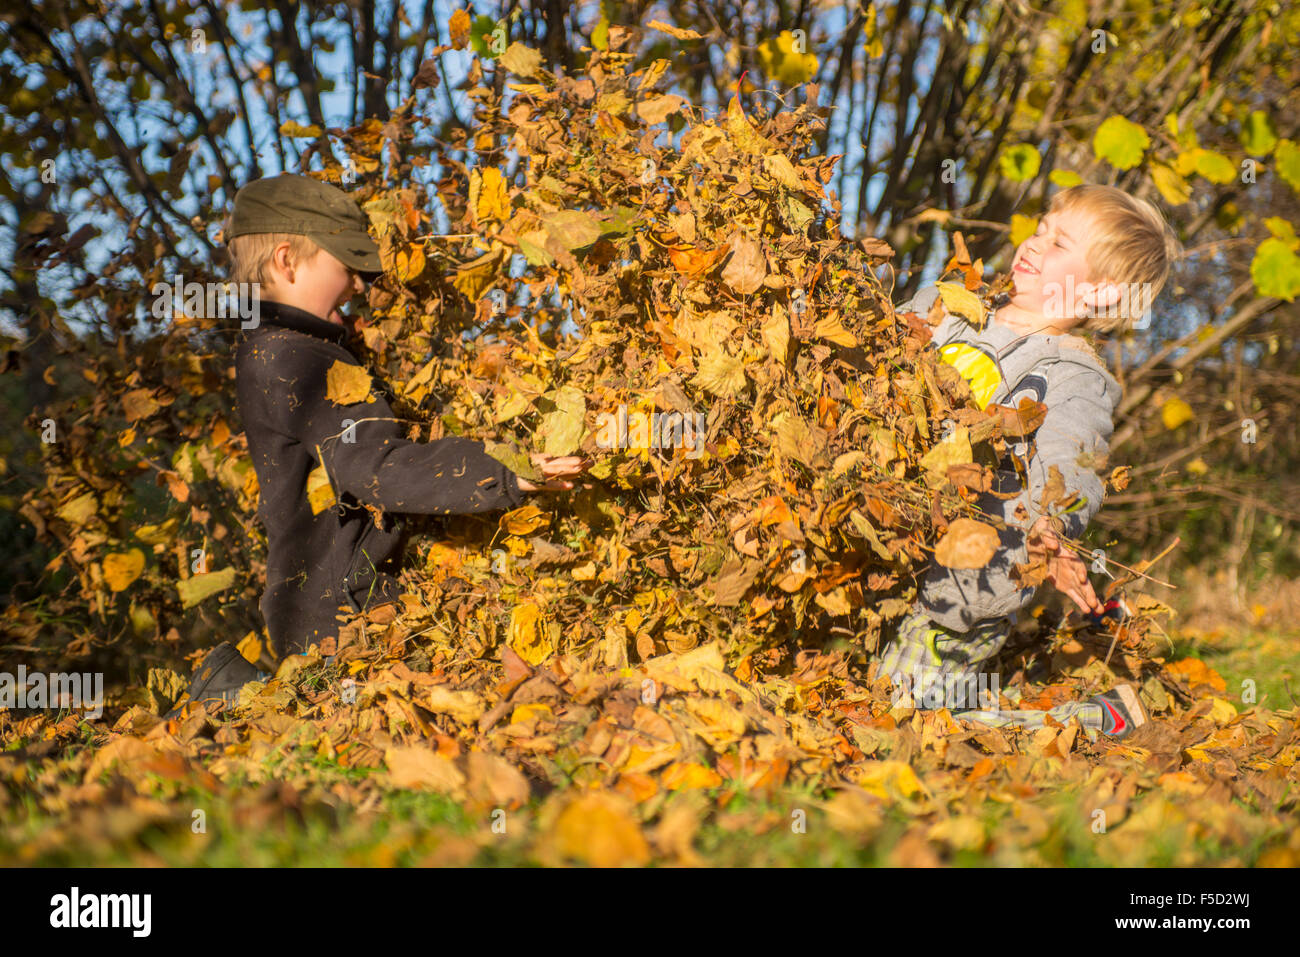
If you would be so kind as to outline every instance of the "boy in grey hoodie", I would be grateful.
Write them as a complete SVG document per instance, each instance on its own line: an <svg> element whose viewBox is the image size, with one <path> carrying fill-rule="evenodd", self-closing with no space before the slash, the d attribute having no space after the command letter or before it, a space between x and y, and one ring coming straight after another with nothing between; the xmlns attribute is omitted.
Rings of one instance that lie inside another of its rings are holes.
<svg viewBox="0 0 1300 957"><path fill-rule="evenodd" d="M1009 468L998 469L993 490L1009 497L984 494L979 503L985 513L1005 524L998 551L983 569L952 569L932 563L921 581L917 601L894 638L881 649L879 674L890 674L896 691L910 690L917 707L950 707L957 716L994 726L1042 727L1046 714L1063 723L1075 717L1088 732L1123 737L1148 720L1132 687L1125 685L1087 700L1045 710L957 710L983 703L996 709L995 696L976 695L988 688L988 669L1005 642L1017 612L1032 600L1036 588L1022 586L1013 575L1015 565L1045 561L1048 579L1088 615L1103 613L1082 559L1061 542L1079 538L1102 503L1103 486L1094 469L1103 466L1122 389L1090 346L1072 331L1122 332L1147 311L1164 284L1180 246L1156 207L1112 187L1084 184L1057 193L1034 235L1018 246L1012 265L1016 294L993 311L983 331L947 311L932 338L942 360L954 366L971 387L980 408L995 404L1015 406L1026 396L1047 406L1046 418L1031 437L1013 448L1028 481ZM1056 469L1066 492L1051 499L1077 497L1073 507L1045 512L1043 497ZM895 310L928 315L940 293L931 286Z"/></svg>

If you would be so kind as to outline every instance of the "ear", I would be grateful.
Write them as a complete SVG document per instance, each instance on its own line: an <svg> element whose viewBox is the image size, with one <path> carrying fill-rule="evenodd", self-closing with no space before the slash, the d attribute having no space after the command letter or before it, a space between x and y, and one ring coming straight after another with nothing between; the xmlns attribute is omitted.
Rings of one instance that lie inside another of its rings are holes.
<svg viewBox="0 0 1300 957"><path fill-rule="evenodd" d="M1105 281L1093 284L1086 284L1080 288L1080 299L1092 315L1107 310L1120 300L1122 293L1121 287L1114 282Z"/></svg>
<svg viewBox="0 0 1300 957"><path fill-rule="evenodd" d="M271 253L270 260L271 270L277 284L284 282L293 283L293 262L290 251L290 242L285 241L276 245Z"/></svg>

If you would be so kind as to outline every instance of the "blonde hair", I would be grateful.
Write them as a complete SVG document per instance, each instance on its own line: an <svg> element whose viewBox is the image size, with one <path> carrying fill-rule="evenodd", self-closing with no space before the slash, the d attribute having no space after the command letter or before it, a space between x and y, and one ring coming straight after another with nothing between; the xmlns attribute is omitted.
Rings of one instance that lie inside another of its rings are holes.
<svg viewBox="0 0 1300 957"><path fill-rule="evenodd" d="M226 243L230 258L230 280L237 283L258 283L270 286L271 280L268 269L274 249L283 242L290 243L289 254L290 261L295 263L309 261L320 251L321 247L306 235L285 233L251 233L230 238Z"/></svg>
<svg viewBox="0 0 1300 957"><path fill-rule="evenodd" d="M1182 248L1172 228L1154 205L1115 187L1095 184L1082 184L1065 189L1053 195L1048 212L1081 211L1091 218L1095 229L1089 237L1086 260L1094 278L1115 283L1134 294L1124 294L1115 306L1102 309L1087 318L1082 328L1103 333L1115 333L1128 330L1149 309L1167 281L1173 264L1182 256Z"/></svg>

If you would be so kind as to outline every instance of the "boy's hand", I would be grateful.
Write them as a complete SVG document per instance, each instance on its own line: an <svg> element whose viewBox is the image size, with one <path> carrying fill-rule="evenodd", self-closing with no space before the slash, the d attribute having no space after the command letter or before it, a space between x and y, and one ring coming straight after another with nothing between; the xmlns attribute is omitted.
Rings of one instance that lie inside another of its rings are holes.
<svg viewBox="0 0 1300 957"><path fill-rule="evenodd" d="M536 452L529 457L548 480L540 485L523 478L518 478L518 484L521 491L529 492L540 491L555 491L573 489L573 483L563 479L581 474L591 464L581 456L550 457Z"/></svg>
<svg viewBox="0 0 1300 957"><path fill-rule="evenodd" d="M1030 560L1045 561L1047 568L1047 579L1059 590L1068 597L1087 615L1102 614L1103 608L1088 578L1087 566L1077 554L1064 548L1045 517L1039 519L1031 531L1027 543Z"/></svg>

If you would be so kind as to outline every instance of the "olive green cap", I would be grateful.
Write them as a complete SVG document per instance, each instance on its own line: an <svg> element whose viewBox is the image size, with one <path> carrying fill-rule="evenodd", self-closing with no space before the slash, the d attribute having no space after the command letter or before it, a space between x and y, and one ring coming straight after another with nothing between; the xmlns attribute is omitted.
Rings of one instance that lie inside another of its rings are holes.
<svg viewBox="0 0 1300 957"><path fill-rule="evenodd" d="M382 272L378 246L368 232L368 217L343 190L307 176L288 173L249 182L236 193L232 218L226 239L256 233L286 233L307 236L350 268L359 272L376 274Z"/></svg>

